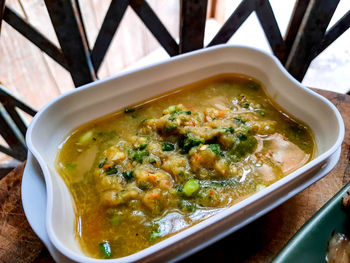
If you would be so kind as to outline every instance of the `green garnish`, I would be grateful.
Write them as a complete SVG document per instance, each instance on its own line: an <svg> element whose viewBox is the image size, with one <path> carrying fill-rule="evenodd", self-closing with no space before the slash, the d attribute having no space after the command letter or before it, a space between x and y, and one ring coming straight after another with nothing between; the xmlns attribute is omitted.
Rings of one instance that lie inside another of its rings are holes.
<svg viewBox="0 0 350 263"><path fill-rule="evenodd" d="M110 258L111 256L111 249L108 241L103 241L103 242L99 244L100 251L104 258Z"/></svg>
<svg viewBox="0 0 350 263"><path fill-rule="evenodd" d="M220 146L219 144L211 144L207 147L214 152L216 154L222 156L224 156L223 152L221 151Z"/></svg>
<svg viewBox="0 0 350 263"><path fill-rule="evenodd" d="M149 156L149 151L145 149L143 150L138 150L134 153L133 157L133 161L134 160L140 163L143 161L143 157L148 156Z"/></svg>
<svg viewBox="0 0 350 263"><path fill-rule="evenodd" d="M192 196L200 189L200 185L199 180L195 179L189 179L185 184L182 189L182 191L187 197L191 197Z"/></svg>
<svg viewBox="0 0 350 263"><path fill-rule="evenodd" d="M174 144L173 144L169 142L164 142L162 145L162 150L165 151L173 151L175 148Z"/></svg>
<svg viewBox="0 0 350 263"><path fill-rule="evenodd" d="M187 135L186 133L184 140L183 139L180 143L181 153L188 153L191 148L195 146L197 146L201 144L204 144L205 140L203 138L199 138L193 137L195 136L190 133L188 133Z"/></svg>
<svg viewBox="0 0 350 263"><path fill-rule="evenodd" d="M140 150L144 150L148 145L146 142L145 144L141 144L138 149Z"/></svg>
<svg viewBox="0 0 350 263"><path fill-rule="evenodd" d="M102 160L101 161L99 165L99 168L102 168L105 164L107 160L107 158L105 158Z"/></svg>
<svg viewBox="0 0 350 263"><path fill-rule="evenodd" d="M109 167L105 170L107 175L117 174L118 172L118 170L116 166L111 166L113 167Z"/></svg>
<svg viewBox="0 0 350 263"><path fill-rule="evenodd" d="M126 171L122 173L123 176L127 182L129 182L133 180L134 178L134 172L132 171Z"/></svg>
<svg viewBox="0 0 350 263"><path fill-rule="evenodd" d="M189 115L191 115L191 111L175 111L175 113L174 111L168 119L171 121L175 120L175 118L182 114Z"/></svg>

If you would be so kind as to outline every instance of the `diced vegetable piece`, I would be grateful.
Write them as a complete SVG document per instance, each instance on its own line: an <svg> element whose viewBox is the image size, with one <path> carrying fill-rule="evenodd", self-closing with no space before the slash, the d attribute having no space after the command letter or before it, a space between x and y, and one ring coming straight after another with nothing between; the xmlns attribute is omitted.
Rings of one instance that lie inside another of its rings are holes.
<svg viewBox="0 0 350 263"><path fill-rule="evenodd" d="M99 168L102 168L105 164L107 160L107 158L103 158L105 159L102 159L99 165Z"/></svg>
<svg viewBox="0 0 350 263"><path fill-rule="evenodd" d="M118 170L116 166L113 166L109 167L105 170L107 175L117 174L118 172Z"/></svg>
<svg viewBox="0 0 350 263"><path fill-rule="evenodd" d="M182 190L182 191L187 197L191 197L193 195L199 190L200 186L199 180L195 179L189 179L185 184Z"/></svg>
<svg viewBox="0 0 350 263"><path fill-rule="evenodd" d="M115 216L114 214L110 220L111 224L114 226L118 226L120 224L121 220L121 215L119 214L115 214Z"/></svg>
<svg viewBox="0 0 350 263"><path fill-rule="evenodd" d="M111 254L111 249L108 241L104 241L99 244L100 251L104 258L110 258L112 253Z"/></svg>
<svg viewBox="0 0 350 263"><path fill-rule="evenodd" d="M172 113L176 111L176 106L172 105L173 106L169 106L168 109L169 113Z"/></svg>
<svg viewBox="0 0 350 263"><path fill-rule="evenodd" d="M122 173L123 176L127 182L129 182L133 180L134 178L134 172L132 171L126 171Z"/></svg>
<svg viewBox="0 0 350 263"><path fill-rule="evenodd" d="M169 142L164 142L162 145L162 150L165 151L173 151L175 148L174 144L173 144Z"/></svg>
<svg viewBox="0 0 350 263"><path fill-rule="evenodd" d="M125 112L126 114L135 112L135 109L131 108L128 108L124 110L124 114Z"/></svg>
<svg viewBox="0 0 350 263"><path fill-rule="evenodd" d="M82 135L79 139L79 143L85 146L89 144L92 141L94 133L93 134L93 130L92 132L91 130L87 132Z"/></svg>

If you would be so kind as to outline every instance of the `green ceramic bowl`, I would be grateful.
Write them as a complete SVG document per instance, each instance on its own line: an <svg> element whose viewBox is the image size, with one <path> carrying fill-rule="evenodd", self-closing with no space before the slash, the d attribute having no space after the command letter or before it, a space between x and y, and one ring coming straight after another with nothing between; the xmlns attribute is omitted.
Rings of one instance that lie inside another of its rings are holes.
<svg viewBox="0 0 350 263"><path fill-rule="evenodd" d="M296 234L274 260L274 262L282 263L309 262L307 263L318 262L325 262L326 250L328 241L331 237L332 231L339 232L350 235L349 220L350 220L349 215L346 210L342 206L342 198L350 188L350 184L347 184L312 217Z"/></svg>

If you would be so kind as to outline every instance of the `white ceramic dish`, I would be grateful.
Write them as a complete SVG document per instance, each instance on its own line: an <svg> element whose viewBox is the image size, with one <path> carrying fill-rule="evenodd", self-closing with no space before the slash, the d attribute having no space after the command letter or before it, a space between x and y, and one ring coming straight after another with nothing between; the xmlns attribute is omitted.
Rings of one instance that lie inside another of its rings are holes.
<svg viewBox="0 0 350 263"><path fill-rule="evenodd" d="M32 152L28 152L28 155L25 169L23 175L21 192L22 194L22 202L25 213L29 223L34 231L39 237L45 245L56 262L67 263L75 262L68 258L55 248L50 240L46 229L46 225L45 221L47 198L45 181L42 172L38 163L31 153ZM341 152L341 146L335 153L331 155L328 162L309 180L299 187L294 193L299 190L300 191L314 182L318 180L330 172L335 166L339 160ZM200 247L191 249L185 254L179 254L175 257L170 259L171 263L175 261L190 255L221 238L225 236L246 224L246 222L242 222L240 225L221 233L218 236L204 244L200 244Z"/></svg>
<svg viewBox="0 0 350 263"><path fill-rule="evenodd" d="M180 255L185 256L236 230L267 212L320 178L319 173L330 161L331 157L340 146L344 136L344 124L338 111L328 100L305 88L291 77L274 57L255 49L225 45L206 49L179 56L168 61L128 73L89 84L59 97L43 108L34 118L28 130L26 139L28 147L37 160L44 174L47 193L46 228L50 241L57 250L72 260L80 262L99 262L104 261L84 256L74 236L74 215L73 202L68 189L54 167L55 158L58 146L72 129L84 123L143 100L163 93L187 84L222 73L239 73L252 76L264 83L269 94L280 105L290 113L308 124L314 132L318 149L318 156L306 165L270 186L237 204L194 226L135 254L122 258L110 260L107 262L163 261L175 258Z"/></svg>

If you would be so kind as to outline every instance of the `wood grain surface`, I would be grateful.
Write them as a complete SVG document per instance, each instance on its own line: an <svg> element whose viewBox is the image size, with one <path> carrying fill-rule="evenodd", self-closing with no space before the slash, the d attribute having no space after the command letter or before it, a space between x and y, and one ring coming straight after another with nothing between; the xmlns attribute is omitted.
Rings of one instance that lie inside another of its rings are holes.
<svg viewBox="0 0 350 263"><path fill-rule="evenodd" d="M325 91L317 90L317 92L331 100L342 114L346 128L346 133L342 148L341 158L334 170L322 179L256 221L196 254L189 257L181 262L207 262L211 261L218 262L270 262L304 223L350 180L350 96ZM25 164L22 164L0 181L0 262L54 262L44 246L29 226L22 209L20 188L23 171Z"/></svg>

